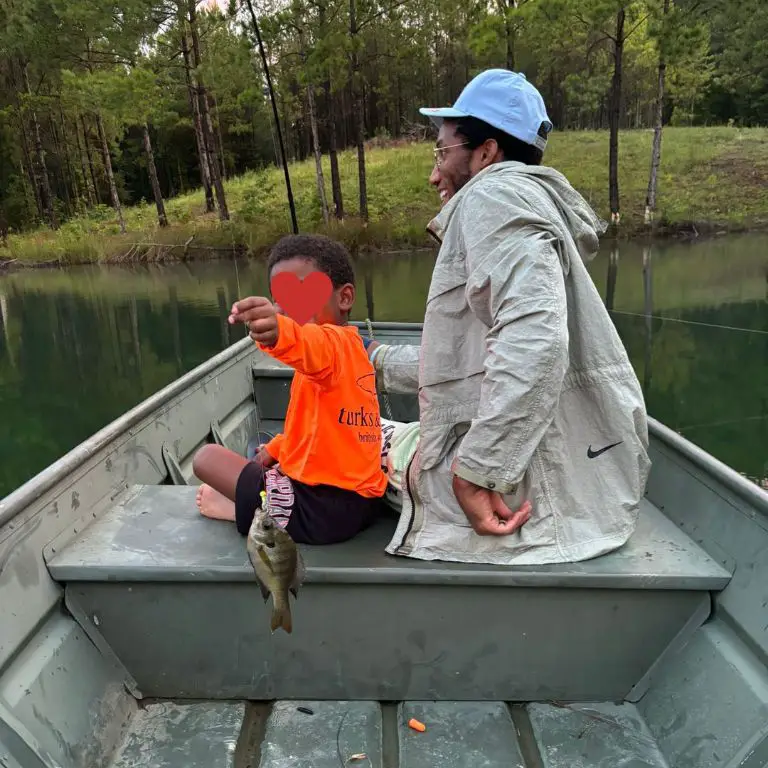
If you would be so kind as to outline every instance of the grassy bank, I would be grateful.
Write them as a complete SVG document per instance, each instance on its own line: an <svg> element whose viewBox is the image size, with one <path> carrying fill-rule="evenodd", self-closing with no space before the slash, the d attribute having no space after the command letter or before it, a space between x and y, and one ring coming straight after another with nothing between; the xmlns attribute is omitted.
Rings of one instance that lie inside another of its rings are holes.
<svg viewBox="0 0 768 768"><path fill-rule="evenodd" d="M112 209L104 206L83 217L69 221L55 233L45 229L9 237L6 247L0 247L0 260L18 260L18 264L51 263L69 264L90 261L137 261L203 257L234 250L258 254L291 229L282 171L276 168L242 175L225 183L232 220L222 225L215 214L204 214L201 190L165 201L171 227L157 228L154 205L143 204L124 209L128 233L121 235ZM722 128L665 128L658 203L661 233L672 234L685 231L757 229L768 225L768 129ZM318 206L313 160L289 166L300 230L326 232L350 244L386 248L429 244L423 228L437 210L437 197L427 180L433 164L430 143L371 148L366 153L370 223L364 228L358 218L357 160L354 151L340 155L346 221L325 227ZM608 218L607 190L608 132L562 132L553 134L545 163L560 169L603 217ZM628 131L620 136L621 236L630 237L642 233L652 131ZM330 199L330 170L325 157L325 174Z"/></svg>

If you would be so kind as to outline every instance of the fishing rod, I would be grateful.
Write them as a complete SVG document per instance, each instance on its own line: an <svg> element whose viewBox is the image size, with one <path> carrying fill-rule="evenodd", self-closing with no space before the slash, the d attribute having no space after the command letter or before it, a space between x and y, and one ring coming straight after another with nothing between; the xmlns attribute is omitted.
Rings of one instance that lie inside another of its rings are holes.
<svg viewBox="0 0 768 768"><path fill-rule="evenodd" d="M273 113L274 119L276 126L281 157L284 171L288 200L291 214L293 233L297 235L299 231L287 162L276 102L271 80L269 69L259 28L251 0L245 0L250 13L257 40L266 76L267 82Z"/></svg>

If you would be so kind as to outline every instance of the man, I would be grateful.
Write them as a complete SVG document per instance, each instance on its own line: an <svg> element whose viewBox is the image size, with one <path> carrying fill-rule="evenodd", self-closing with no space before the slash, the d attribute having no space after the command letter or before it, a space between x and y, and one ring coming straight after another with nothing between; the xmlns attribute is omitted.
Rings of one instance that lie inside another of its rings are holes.
<svg viewBox="0 0 768 768"><path fill-rule="evenodd" d="M430 183L437 188L443 209L427 228L441 244L428 295L421 347L369 344L380 387L390 392L419 393L419 434L404 462L403 513L387 552L416 558L504 564L575 562L619 548L633 532L649 469L646 413L641 390L626 353L584 264L595 255L604 225L560 172L540 165L551 127L540 93L520 74L498 69L482 72L466 86L453 108L420 110L440 127Z"/></svg>

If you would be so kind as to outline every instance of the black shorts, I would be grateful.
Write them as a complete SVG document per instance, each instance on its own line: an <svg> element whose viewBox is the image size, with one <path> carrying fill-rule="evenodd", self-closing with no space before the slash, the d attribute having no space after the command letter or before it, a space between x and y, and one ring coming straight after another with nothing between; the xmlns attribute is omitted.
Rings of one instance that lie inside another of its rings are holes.
<svg viewBox="0 0 768 768"><path fill-rule="evenodd" d="M278 467L270 467L265 470L258 460L252 460L242 470L236 485L235 496L235 513L237 529L244 536L248 534L256 509L261 506L260 492L265 490L274 521L286 530L296 543L317 545L338 543L352 538L370 525L381 510L381 499L364 497L355 492L326 485L308 485L292 479L281 473Z"/></svg>

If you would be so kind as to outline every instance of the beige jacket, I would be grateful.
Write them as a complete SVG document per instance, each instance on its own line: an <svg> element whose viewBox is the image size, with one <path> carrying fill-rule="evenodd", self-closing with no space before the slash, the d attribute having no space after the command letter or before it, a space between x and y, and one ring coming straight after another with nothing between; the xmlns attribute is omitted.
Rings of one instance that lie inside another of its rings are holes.
<svg viewBox="0 0 768 768"><path fill-rule="evenodd" d="M585 265L595 254L604 225L561 173L549 168L506 162L492 165L471 179L444 207L428 228L441 243L428 296L421 346L386 346L374 358L379 386L390 392L419 393L420 431L418 447L407 471L401 522L386 551L415 558L506 564L570 562L591 558L621 546L633 532L649 469L646 413L641 388L623 346ZM452 471L476 484L501 492L514 510L527 498L533 500L533 515L520 531L502 538L475 535L452 492Z"/></svg>

